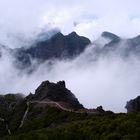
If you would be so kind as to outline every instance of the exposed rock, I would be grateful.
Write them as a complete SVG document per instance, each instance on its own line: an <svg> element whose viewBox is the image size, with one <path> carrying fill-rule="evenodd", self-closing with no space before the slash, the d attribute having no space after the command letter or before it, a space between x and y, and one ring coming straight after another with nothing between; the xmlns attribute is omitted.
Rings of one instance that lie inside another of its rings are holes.
<svg viewBox="0 0 140 140"><path fill-rule="evenodd" d="M124 108L126 108L128 113L131 112L140 112L140 96L138 96L138 97L127 102L126 107Z"/></svg>
<svg viewBox="0 0 140 140"><path fill-rule="evenodd" d="M61 101L64 102L68 103L75 108L83 108L83 107L79 102L78 100L71 91L66 88L65 83L64 81L59 81L58 83L54 83L47 81L43 81L45 82L42 82L40 86L36 89L35 94L32 99L35 100L45 100L47 99L52 101L61 102Z"/></svg>
<svg viewBox="0 0 140 140"><path fill-rule="evenodd" d="M95 109L100 112L100 113L105 112L102 106L100 106Z"/></svg>

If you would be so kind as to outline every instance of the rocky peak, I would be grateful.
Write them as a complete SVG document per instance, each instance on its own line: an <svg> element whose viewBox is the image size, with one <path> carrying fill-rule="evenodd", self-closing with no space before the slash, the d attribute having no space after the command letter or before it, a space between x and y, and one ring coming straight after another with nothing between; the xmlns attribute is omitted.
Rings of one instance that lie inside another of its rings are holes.
<svg viewBox="0 0 140 140"><path fill-rule="evenodd" d="M57 85L63 88L66 88L65 83L65 81L60 81L56 83L58 84Z"/></svg>
<svg viewBox="0 0 140 140"><path fill-rule="evenodd" d="M66 36L75 37L80 36L75 32L71 32L71 33Z"/></svg>
<svg viewBox="0 0 140 140"><path fill-rule="evenodd" d="M56 83L51 82L47 81L43 81L45 82L42 82L40 86L36 89L34 96L33 95L32 100L48 100L58 102L64 102L69 103L72 107L77 109L79 108L83 108L83 107L79 102L78 100L71 91L67 89L65 85L65 81L60 81Z"/></svg>
<svg viewBox="0 0 140 140"><path fill-rule="evenodd" d="M101 36L107 38L112 39L110 40L114 40L115 38L115 40L121 38L116 35L112 33L106 31L102 33Z"/></svg>
<svg viewBox="0 0 140 140"><path fill-rule="evenodd" d="M76 57L76 56L84 51L88 44L89 45L91 43L89 39L85 37L80 36L73 32L68 35L64 35L60 32L58 32L50 38L49 39L47 38L42 40L40 39L36 40L36 43L35 43L31 46L28 48L20 48L15 50L14 56L15 56L17 61L16 63L20 66L16 66L19 67L23 68L25 67L29 67L31 64L31 59L34 60L34 59L43 62L47 60L49 60L53 58L58 59L68 59Z"/></svg>

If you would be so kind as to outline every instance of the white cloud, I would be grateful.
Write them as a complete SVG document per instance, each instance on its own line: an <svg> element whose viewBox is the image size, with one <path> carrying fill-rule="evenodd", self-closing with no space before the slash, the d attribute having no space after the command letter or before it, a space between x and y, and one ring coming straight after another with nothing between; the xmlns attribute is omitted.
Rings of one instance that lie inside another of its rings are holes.
<svg viewBox="0 0 140 140"><path fill-rule="evenodd" d="M1 36L0 41L5 39L2 43L6 42L5 38L12 39L8 36L7 38L7 32L13 33L17 32L19 34L24 34L27 38L31 36L41 28L46 25L52 27L59 27L65 35L74 30L78 32L79 34L84 35L91 38L92 40L97 37L100 33L106 30L113 32L121 36L126 37L134 36L140 33L139 23L140 11L139 7L140 1L138 0L108 0L78 0L77 1L71 0L41 0L11 0L13 1L5 0L0 0L0 34ZM131 20L131 17L137 17L137 19ZM74 27L74 23L78 23L78 26ZM11 40L10 42L9 44L11 44Z"/></svg>

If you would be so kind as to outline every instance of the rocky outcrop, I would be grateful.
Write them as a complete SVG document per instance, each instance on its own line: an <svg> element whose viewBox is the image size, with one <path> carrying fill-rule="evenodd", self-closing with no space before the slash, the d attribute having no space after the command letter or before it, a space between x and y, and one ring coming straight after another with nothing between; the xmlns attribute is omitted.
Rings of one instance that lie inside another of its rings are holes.
<svg viewBox="0 0 140 140"><path fill-rule="evenodd" d="M126 108L128 113L131 112L140 112L140 96L138 96L138 97L127 102L126 107L124 108Z"/></svg>
<svg viewBox="0 0 140 140"><path fill-rule="evenodd" d="M32 100L48 100L58 102L62 102L69 103L73 108L78 109L83 108L83 107L79 102L78 100L71 91L66 88L65 83L64 81L60 81L56 83L54 83L47 81L43 81L45 82L42 82L40 86L36 89L35 94L32 98Z"/></svg>

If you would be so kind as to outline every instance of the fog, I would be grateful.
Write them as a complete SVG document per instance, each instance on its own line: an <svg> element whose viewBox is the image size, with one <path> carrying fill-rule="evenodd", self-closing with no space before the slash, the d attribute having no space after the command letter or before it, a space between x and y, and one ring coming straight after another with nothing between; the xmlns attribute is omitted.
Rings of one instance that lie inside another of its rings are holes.
<svg viewBox="0 0 140 140"><path fill-rule="evenodd" d="M36 88L39 86L42 81L49 80L53 82L56 82L60 80L65 80L67 88L71 90L76 96L83 105L88 108L95 108L101 105L107 110L111 110L115 112L126 112L125 107L127 101L139 95L140 88L139 87L140 81L140 77L138 76L140 72L140 59L133 55L132 54L129 58L125 59L118 55L118 56L113 53L110 55L102 55L97 57L97 55L94 50L95 45L89 45L83 54L72 60L55 60L47 61L41 64L37 64L36 68L32 74L29 74L24 71L19 70L14 67L14 58L11 57L11 55L4 51L3 52L0 61L1 66L0 71L0 94L13 93L23 93L27 95L31 92L34 93Z"/></svg>

